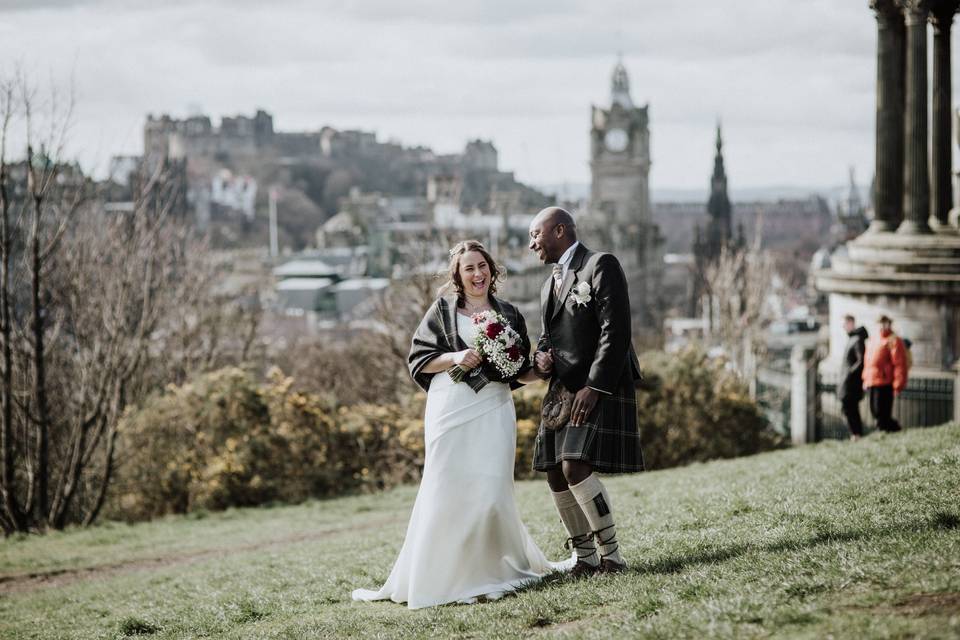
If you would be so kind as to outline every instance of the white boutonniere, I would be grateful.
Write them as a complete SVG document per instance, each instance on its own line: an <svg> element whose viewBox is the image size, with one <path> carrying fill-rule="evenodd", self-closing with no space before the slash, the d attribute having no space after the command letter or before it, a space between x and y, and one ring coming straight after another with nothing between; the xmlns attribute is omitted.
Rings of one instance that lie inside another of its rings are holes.
<svg viewBox="0 0 960 640"><path fill-rule="evenodd" d="M591 296L592 290L590 286L587 282L581 282L571 291L570 295L576 305L581 306L585 306L592 298Z"/></svg>

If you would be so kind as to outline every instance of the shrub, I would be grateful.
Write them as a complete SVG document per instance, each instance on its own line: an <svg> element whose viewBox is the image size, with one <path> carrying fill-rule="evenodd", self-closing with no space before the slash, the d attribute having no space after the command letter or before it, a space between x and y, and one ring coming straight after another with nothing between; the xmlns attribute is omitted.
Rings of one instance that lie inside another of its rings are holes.
<svg viewBox="0 0 960 640"><path fill-rule="evenodd" d="M293 378L274 368L261 384L241 369L225 368L169 388L123 418L118 445L120 464L110 498L111 516L137 520L163 514L261 504L272 501L296 502L306 498L331 496L353 491L377 490L420 480L425 456L423 433L424 394L416 393L405 403L365 403L335 407L326 396L296 390ZM715 458L750 454L778 446L782 441L767 428L766 422L736 374L720 359L711 359L701 350L691 346L676 354L648 353L642 359L648 382L638 393L638 415L647 469L656 469ZM516 478L533 478L532 463L544 383L523 387L514 393L517 421Z"/></svg>
<svg viewBox="0 0 960 640"><path fill-rule="evenodd" d="M425 456L422 415L423 409L405 408L395 404L378 405L362 404L339 408L337 417L345 439L357 450L340 472L349 475L355 484L367 488L382 489L406 482L414 482L420 479Z"/></svg>
<svg viewBox="0 0 960 640"><path fill-rule="evenodd" d="M114 512L130 520L170 513L180 513L199 508L220 509L230 506L252 505L275 499L290 498L291 491L282 485L287 479L276 466L292 453L293 434L272 429L268 402L250 375L239 369L230 367L200 376L181 386L170 386L165 393L151 397L141 409L125 416L121 423L118 447L120 462L113 491L116 498ZM314 448L310 455L322 457L324 450Z"/></svg>
<svg viewBox="0 0 960 640"><path fill-rule="evenodd" d="M513 393L517 418L517 440L515 460L515 477L519 479L531 478L536 475L532 467L535 441L540 421L541 402L546 390L546 383L534 383L536 384L525 385Z"/></svg>
<svg viewBox="0 0 960 640"><path fill-rule="evenodd" d="M729 368L725 359L709 357L699 346L690 345L673 354L651 352L645 353L641 363L647 379L643 389L638 390L638 415L646 467L650 469L666 468L698 461L747 455L784 445L782 438L769 429L765 418L750 397L746 386L735 371Z"/></svg>
<svg viewBox="0 0 960 640"><path fill-rule="evenodd" d="M294 380L277 369L270 370L263 385L241 369L227 368L197 377L181 386L172 386L123 418L118 446L120 460L109 506L110 516L136 520L165 514L263 504L270 501L297 502L306 498L332 496L351 491L380 489L419 480L423 464L422 399L406 406L362 404L335 409L321 396L294 390Z"/></svg>

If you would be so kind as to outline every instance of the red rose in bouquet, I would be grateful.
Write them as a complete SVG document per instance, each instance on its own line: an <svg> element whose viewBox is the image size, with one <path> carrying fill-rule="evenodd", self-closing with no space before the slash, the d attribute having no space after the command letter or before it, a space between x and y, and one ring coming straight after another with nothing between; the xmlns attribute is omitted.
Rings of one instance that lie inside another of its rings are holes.
<svg viewBox="0 0 960 640"><path fill-rule="evenodd" d="M500 335L504 329L503 325L498 322L494 322L487 325L486 330L486 334L488 338L493 339Z"/></svg>
<svg viewBox="0 0 960 640"><path fill-rule="evenodd" d="M505 379L517 375L522 365L523 357L523 350L520 344L520 336L503 315L491 310L487 310L473 315L473 321L478 327L479 331L474 341L473 347L481 354L485 363L490 363ZM461 367L456 365L447 371L454 381L459 382L469 373ZM474 375L476 370L468 374Z"/></svg>

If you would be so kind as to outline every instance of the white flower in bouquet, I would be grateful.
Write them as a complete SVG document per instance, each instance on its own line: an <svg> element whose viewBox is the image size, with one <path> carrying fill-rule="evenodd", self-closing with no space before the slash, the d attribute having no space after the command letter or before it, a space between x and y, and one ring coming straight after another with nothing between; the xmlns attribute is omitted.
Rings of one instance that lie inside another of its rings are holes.
<svg viewBox="0 0 960 640"><path fill-rule="evenodd" d="M514 376L519 372L524 360L524 355L520 347L520 337L516 330L512 328L504 316L492 310L475 313L472 317L474 323L478 325L479 330L473 346L478 351L485 361L491 363L504 378ZM460 382L467 372L458 365L449 370L449 374L456 382Z"/></svg>

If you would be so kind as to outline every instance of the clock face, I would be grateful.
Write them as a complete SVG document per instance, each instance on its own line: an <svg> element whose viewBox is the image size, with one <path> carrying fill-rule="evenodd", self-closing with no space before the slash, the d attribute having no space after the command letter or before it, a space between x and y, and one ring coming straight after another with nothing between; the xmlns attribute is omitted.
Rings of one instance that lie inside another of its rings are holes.
<svg viewBox="0 0 960 640"><path fill-rule="evenodd" d="M606 148L612 152L621 152L626 149L629 140L626 131L619 128L615 128L608 131L605 136L604 140Z"/></svg>

